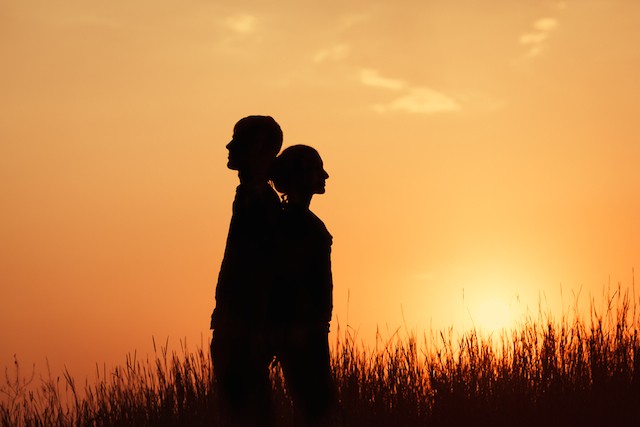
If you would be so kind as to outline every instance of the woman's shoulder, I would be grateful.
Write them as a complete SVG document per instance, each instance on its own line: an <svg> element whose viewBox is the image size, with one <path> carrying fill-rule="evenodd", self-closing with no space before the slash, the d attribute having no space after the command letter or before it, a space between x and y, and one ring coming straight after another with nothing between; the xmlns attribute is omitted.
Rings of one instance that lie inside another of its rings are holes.
<svg viewBox="0 0 640 427"><path fill-rule="evenodd" d="M319 228L328 231L325 224L316 214L309 210L308 211L307 210L308 214L309 221Z"/></svg>
<svg viewBox="0 0 640 427"><path fill-rule="evenodd" d="M284 226L289 229L300 237L304 237L321 240L331 245L332 241L332 237L323 221L314 213L307 209L289 208L285 208L283 212Z"/></svg>
<svg viewBox="0 0 640 427"><path fill-rule="evenodd" d="M326 242L326 244L331 245L333 238L327 228L325 224L316 214L309 210L307 210L308 214L308 220L310 227L314 229L317 236L321 240Z"/></svg>

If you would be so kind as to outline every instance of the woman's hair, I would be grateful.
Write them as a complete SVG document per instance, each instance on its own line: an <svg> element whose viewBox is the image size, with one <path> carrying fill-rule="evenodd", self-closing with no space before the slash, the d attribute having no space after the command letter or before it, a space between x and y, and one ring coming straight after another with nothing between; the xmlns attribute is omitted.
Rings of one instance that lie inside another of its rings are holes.
<svg viewBox="0 0 640 427"><path fill-rule="evenodd" d="M304 145L295 145L287 148L276 158L272 166L271 173L271 179L277 191L286 194L290 194L290 192L305 185L305 180L309 174L310 170L320 158L319 154L314 148Z"/></svg>

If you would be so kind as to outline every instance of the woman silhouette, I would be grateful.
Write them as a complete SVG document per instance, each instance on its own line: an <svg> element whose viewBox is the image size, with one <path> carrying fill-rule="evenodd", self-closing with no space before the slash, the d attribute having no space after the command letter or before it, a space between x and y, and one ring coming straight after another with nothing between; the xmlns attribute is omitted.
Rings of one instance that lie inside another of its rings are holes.
<svg viewBox="0 0 640 427"><path fill-rule="evenodd" d="M276 356L282 367L287 389L293 401L295 418L301 425L325 425L336 406L336 394L331 374L328 335L332 309L332 278L330 257L332 238L324 224L309 208L313 195L325 193L325 181L329 176L317 151L309 146L295 145L284 150L277 158L273 166L272 180L277 190L283 194L283 210L280 241L280 272L277 276L271 306Z"/></svg>

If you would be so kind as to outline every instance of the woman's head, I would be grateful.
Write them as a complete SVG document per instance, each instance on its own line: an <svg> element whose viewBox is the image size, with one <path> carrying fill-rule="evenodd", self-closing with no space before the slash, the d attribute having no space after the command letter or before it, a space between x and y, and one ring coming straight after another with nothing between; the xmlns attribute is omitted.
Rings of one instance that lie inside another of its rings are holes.
<svg viewBox="0 0 640 427"><path fill-rule="evenodd" d="M309 197L315 194L323 194L325 191L325 182L329 175L324 169L322 159L316 150L311 147L304 145L295 145L285 149L275 160L272 171L271 178L277 190L282 193L290 197L293 196Z"/></svg>

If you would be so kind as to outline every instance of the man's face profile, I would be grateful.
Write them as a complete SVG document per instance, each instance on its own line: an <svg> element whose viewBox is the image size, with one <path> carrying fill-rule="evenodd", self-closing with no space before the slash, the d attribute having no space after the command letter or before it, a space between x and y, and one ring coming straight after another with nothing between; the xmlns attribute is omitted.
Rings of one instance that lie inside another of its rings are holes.
<svg viewBox="0 0 640 427"><path fill-rule="evenodd" d="M232 139L225 147L229 150L227 167L232 170L244 170L253 166L260 157L261 140L255 132L251 132L242 126L237 125L234 129L234 133Z"/></svg>

